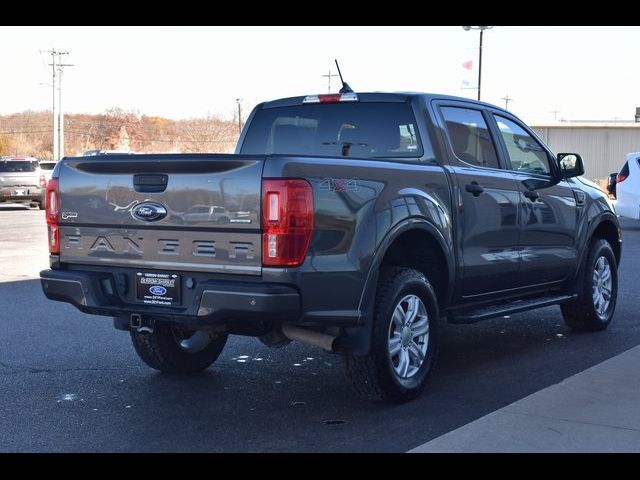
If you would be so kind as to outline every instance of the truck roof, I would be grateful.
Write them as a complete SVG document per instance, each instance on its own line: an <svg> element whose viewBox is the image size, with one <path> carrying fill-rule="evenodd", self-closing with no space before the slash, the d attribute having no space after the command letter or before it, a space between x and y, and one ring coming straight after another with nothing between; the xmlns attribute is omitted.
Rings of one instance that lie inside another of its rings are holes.
<svg viewBox="0 0 640 480"><path fill-rule="evenodd" d="M412 100L417 97L423 97L425 101L430 101L434 99L463 101L499 108L494 105L468 98L448 95L422 92L355 92L359 102L386 102L401 103ZM258 106L263 109L290 106L301 105L307 96L294 96L264 102Z"/></svg>

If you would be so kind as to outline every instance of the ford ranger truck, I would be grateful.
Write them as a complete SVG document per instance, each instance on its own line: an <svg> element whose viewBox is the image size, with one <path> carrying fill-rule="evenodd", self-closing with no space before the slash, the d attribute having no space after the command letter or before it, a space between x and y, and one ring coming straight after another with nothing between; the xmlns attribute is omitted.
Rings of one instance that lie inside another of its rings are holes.
<svg viewBox="0 0 640 480"><path fill-rule="evenodd" d="M614 315L621 248L620 226L608 197L585 178L580 154L552 152L525 123L501 108L468 99L421 93L345 93L279 99L257 105L250 115L233 154L157 154L68 157L59 162L48 185L46 206L51 268L41 272L42 289L49 299L71 303L83 312L113 317L116 329L129 331L136 352L147 365L163 372L198 372L216 362L229 335L255 336L268 346L281 347L294 339L343 356L347 378L361 397L378 401L401 402L420 394L434 365L440 322L467 323L557 304L567 325L576 332L605 330ZM192 214L194 206L218 207L229 213L227 223Z"/></svg>

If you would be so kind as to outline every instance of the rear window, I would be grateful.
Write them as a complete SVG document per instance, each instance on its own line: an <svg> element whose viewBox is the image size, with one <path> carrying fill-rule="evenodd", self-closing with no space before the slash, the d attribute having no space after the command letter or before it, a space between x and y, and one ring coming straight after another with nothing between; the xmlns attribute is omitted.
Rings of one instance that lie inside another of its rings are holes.
<svg viewBox="0 0 640 480"><path fill-rule="evenodd" d="M38 162L34 161L10 160L2 160L0 163L0 172L35 172L38 166Z"/></svg>
<svg viewBox="0 0 640 480"><path fill-rule="evenodd" d="M379 158L414 158L422 156L423 150L412 109L409 104L401 103L337 103L304 105L258 110L255 114L241 148L241 154L287 154Z"/></svg>

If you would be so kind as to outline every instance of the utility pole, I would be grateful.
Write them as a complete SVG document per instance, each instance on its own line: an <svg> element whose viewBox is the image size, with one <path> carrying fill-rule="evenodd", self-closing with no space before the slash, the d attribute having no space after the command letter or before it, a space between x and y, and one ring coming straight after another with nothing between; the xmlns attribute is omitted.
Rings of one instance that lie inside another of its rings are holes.
<svg viewBox="0 0 640 480"><path fill-rule="evenodd" d="M59 52L54 49L52 49L45 52L51 55L52 63L48 65L52 66L52 106L53 128L52 160L56 161L56 157L58 152L58 117L56 111L56 55L63 52ZM39 53L43 53L42 49Z"/></svg>
<svg viewBox="0 0 640 480"><path fill-rule="evenodd" d="M508 105L510 101L513 101L513 99L506 94L506 96L501 99L505 101L505 110L508 110Z"/></svg>
<svg viewBox="0 0 640 480"><path fill-rule="evenodd" d="M59 77L58 84L58 93L59 119L58 123L59 129L59 139L58 143L59 151L59 159L62 159L65 155L65 150L64 146L65 142L64 137L64 112L62 100L62 89L63 67L70 66L74 66L71 64L58 64L58 73Z"/></svg>
<svg viewBox="0 0 640 480"><path fill-rule="evenodd" d="M55 162L64 156L64 119L62 109L62 105L61 84L63 68L67 66L74 66L71 64L63 64L61 57L69 54L69 52L52 49L45 52L50 54L52 58L52 63L48 65L52 66L52 104L53 126L53 145L52 158ZM56 85L58 92L58 111L56 111ZM57 83L58 76L59 78Z"/></svg>
<svg viewBox="0 0 640 480"><path fill-rule="evenodd" d="M242 125L241 106L241 100L243 99L237 98L236 101L238 109L238 131L239 135L241 134L242 130Z"/></svg>
<svg viewBox="0 0 640 480"><path fill-rule="evenodd" d="M559 112L559 110L554 110L549 113L554 113L554 121L557 121L557 115Z"/></svg>
<svg viewBox="0 0 640 480"><path fill-rule="evenodd" d="M331 93L331 78L334 77L338 77L338 74L333 74L332 75L331 70L329 70L328 74L322 75L322 77L327 77L328 79L328 93Z"/></svg>
<svg viewBox="0 0 640 480"><path fill-rule="evenodd" d="M64 156L64 118L62 106L62 77L63 69L59 67L58 74L58 118L58 160L62 159Z"/></svg>

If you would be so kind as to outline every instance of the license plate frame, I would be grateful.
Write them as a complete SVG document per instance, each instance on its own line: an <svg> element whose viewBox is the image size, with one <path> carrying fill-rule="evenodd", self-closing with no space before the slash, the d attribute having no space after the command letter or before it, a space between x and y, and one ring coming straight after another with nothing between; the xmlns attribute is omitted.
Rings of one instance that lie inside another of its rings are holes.
<svg viewBox="0 0 640 480"><path fill-rule="evenodd" d="M136 292L136 296L137 300L147 305L162 306L177 306L181 305L181 275L173 272L150 272L140 271L135 274Z"/></svg>

